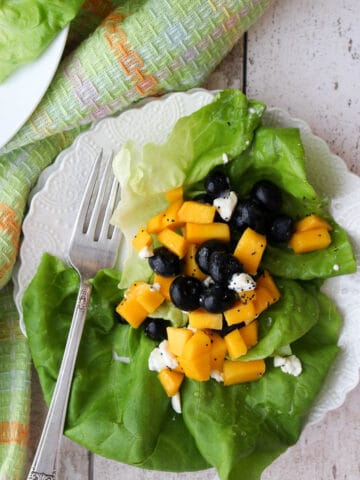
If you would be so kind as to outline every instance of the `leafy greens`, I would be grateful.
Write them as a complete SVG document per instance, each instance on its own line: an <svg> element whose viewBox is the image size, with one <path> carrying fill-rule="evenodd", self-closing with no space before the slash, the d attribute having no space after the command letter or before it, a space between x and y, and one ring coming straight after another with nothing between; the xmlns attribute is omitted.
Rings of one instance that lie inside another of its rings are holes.
<svg viewBox="0 0 360 480"><path fill-rule="evenodd" d="M263 264L274 275L282 298L259 316L259 343L249 351L245 359L266 358L267 370L263 378L256 382L225 387L214 381L198 382L185 378L181 391L183 414L174 413L155 373L148 370L148 357L155 344L144 335L141 328L136 330L118 323L113 309L123 296L123 290L135 280L150 280L151 272L137 255L131 255L121 274L114 270L100 271L93 281L93 293L77 361L64 434L92 451L119 461L145 468L168 471L192 471L215 466L222 480L258 480L264 468L298 439L304 421L338 351L337 342L341 321L335 306L320 290L321 279L341 273L353 272L357 266L346 233L326 213L323 203L305 177L304 154L298 130L260 127L264 104L247 100L239 91L230 90L219 93L213 102L193 114L178 121L167 141L161 145L148 144L141 151L128 142L114 162L114 168L122 183L122 199L113 221L125 231L128 241L136 228L166 205L165 192L183 183L189 197L203 190L202 180L214 166L223 164L222 155L225 151L233 161L223 167L229 174L234 189L244 196L256 180L266 178L281 186L285 193L288 212L296 218L315 211L331 221L333 244L325 250L297 256L289 249L269 246ZM51 255L45 253L38 270L23 297L23 313L32 354L46 400L49 404L56 379L78 289L78 278L73 270ZM288 344L304 366L300 377L289 376L273 366L270 356ZM168 304L160 314L180 326L184 320ZM333 269L334 262L340 266L340 273Z"/></svg>
<svg viewBox="0 0 360 480"><path fill-rule="evenodd" d="M0 15L0 83L20 66L37 58L45 49L55 37L55 35L73 19L76 15L85 0L67 0L66 2L58 0L22 0L12 1L6 0L1 2Z"/></svg>

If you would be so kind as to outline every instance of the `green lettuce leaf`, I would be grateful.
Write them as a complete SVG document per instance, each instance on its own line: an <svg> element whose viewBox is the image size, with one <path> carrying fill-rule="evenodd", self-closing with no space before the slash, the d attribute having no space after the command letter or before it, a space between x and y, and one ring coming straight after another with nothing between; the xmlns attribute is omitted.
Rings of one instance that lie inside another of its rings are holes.
<svg viewBox="0 0 360 480"><path fill-rule="evenodd" d="M183 184L185 191L191 190L192 186L204 178L211 169L224 163L222 155L226 153L231 160L242 152L251 144L255 129L259 126L261 118L265 110L264 104L247 99L240 91L228 89L217 94L212 102L190 115L179 119L164 144L147 143L140 151L132 141L126 142L114 160L113 168L121 186L121 201L112 218L112 223L120 227L125 236L127 246L130 252L130 242L139 225L146 225L148 219L168 206L164 193ZM141 267L134 266L140 261L132 257L131 262L126 263L123 272L126 279L132 278L130 272Z"/></svg>
<svg viewBox="0 0 360 480"><path fill-rule="evenodd" d="M301 359L304 370L301 376L295 378L272 366L268 359L267 374L257 382L226 387L213 381L199 383L185 378L182 390L183 415L174 413L155 373L148 370L148 357L155 344L145 336L141 328L136 330L117 322L114 309L124 293L117 288L121 273L111 270L98 272L93 282L93 293L77 361L66 420L65 433L69 438L96 453L122 462L146 468L167 471L192 471L215 466L222 480L236 480L240 478L258 480L263 469L299 437L302 424L338 350L336 345L341 318L333 305L314 283L302 284L303 293L312 297L311 304L317 313L317 323L309 328L309 309L299 309L299 321L302 310L302 321L308 333L292 344L293 352ZM23 301L24 318L34 363L38 372L45 399L49 403L54 388L79 285L77 273L52 255L44 254L37 272L25 293ZM273 333L265 327L260 343ZM290 328L284 342L290 342L293 337ZM284 281L283 291L293 283Z"/></svg>
<svg viewBox="0 0 360 480"><path fill-rule="evenodd" d="M55 0L23 0L11 1L5 0L0 3L0 83L20 66L36 59L45 49L55 37L57 33L71 21L76 15L85 0L69 0L65 1Z"/></svg>
<svg viewBox="0 0 360 480"><path fill-rule="evenodd" d="M253 184L259 180L264 179L270 180L279 186L284 194L284 211L297 220L309 214L314 213L328 220L332 227L331 235L332 243L325 249L303 254L295 254L291 248L284 245L268 245L263 259L262 266L271 271L273 275L282 276L288 278L305 280L319 278L327 278L338 275L356 272L356 261L351 244L344 230L329 216L324 199L320 198L306 179L304 151L298 129L261 127L256 130L252 147L232 161L226 169L230 177L233 188L243 197L249 192ZM315 158L308 161L316 161Z"/></svg>

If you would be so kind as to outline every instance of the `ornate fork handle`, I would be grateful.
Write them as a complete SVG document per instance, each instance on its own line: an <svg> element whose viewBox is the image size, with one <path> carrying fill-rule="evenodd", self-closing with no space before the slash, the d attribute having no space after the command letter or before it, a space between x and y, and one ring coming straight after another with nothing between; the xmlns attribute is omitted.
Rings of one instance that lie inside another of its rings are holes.
<svg viewBox="0 0 360 480"><path fill-rule="evenodd" d="M68 337L58 377L38 447L27 480L55 480L56 476L58 453L59 452L72 380L77 354L82 334L91 293L91 284L81 279L80 286L73 315Z"/></svg>

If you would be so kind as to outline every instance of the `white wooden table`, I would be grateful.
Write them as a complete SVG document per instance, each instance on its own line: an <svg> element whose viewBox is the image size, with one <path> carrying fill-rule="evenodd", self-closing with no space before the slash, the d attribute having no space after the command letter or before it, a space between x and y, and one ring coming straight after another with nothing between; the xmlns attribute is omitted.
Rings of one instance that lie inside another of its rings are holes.
<svg viewBox="0 0 360 480"><path fill-rule="evenodd" d="M239 43L213 74L205 86L209 88L237 87L244 90L248 96L264 101L269 106L277 106L306 121L317 135L325 139L333 151L344 159L350 169L360 176L360 15L359 0L279 0L272 3L262 18ZM305 429L298 443L278 459L263 473L262 480L360 480L360 385L348 395L343 407L327 414L322 422ZM92 454L64 438L60 478L70 480L144 480L143 471L137 470L136 476L119 471L119 464ZM34 372L33 400L29 460L33 457L45 414L45 408ZM197 476L153 473L153 480L191 480Z"/></svg>

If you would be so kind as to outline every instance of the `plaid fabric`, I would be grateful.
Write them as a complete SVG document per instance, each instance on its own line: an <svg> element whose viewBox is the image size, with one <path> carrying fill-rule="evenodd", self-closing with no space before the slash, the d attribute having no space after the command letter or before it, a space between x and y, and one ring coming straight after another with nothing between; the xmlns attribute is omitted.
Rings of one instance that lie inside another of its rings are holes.
<svg viewBox="0 0 360 480"><path fill-rule="evenodd" d="M71 26L63 60L46 94L28 121L5 147L0 150L0 288L9 282L18 250L22 220L27 204L27 198L41 171L52 162L59 152L71 144L77 135L95 120L117 113L144 97L200 86L211 72L245 32L259 17L270 0L85 0L82 10ZM0 479L19 479L24 456L27 434L29 388L29 356L25 341L19 335L16 316L10 299L11 286L0 292L0 338L1 342L0 367L1 412L0 425Z"/></svg>
<svg viewBox="0 0 360 480"><path fill-rule="evenodd" d="M10 284L0 291L0 423L0 480L22 479L23 469L26 458L26 450L28 438L30 398L30 355L27 342L20 332L18 325L18 318L15 306L12 299L12 285Z"/></svg>

